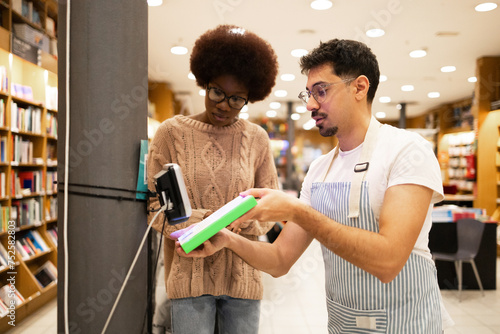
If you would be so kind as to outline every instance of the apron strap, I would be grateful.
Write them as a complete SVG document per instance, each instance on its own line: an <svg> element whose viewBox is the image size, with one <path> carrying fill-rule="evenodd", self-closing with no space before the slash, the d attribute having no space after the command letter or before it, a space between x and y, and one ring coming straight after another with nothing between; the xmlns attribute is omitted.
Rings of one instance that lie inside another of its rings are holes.
<svg viewBox="0 0 500 334"><path fill-rule="evenodd" d="M369 167L369 162L376 144L377 137L381 124L372 115L367 132L364 139L362 150L359 162L355 165L354 170L355 173L352 179L349 200L349 218L355 218L359 217L359 208L362 184L364 180Z"/></svg>

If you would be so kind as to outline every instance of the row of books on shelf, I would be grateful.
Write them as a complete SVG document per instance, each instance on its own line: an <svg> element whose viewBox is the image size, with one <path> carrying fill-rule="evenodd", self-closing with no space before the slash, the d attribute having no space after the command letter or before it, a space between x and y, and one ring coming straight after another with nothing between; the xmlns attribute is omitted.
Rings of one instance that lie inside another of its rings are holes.
<svg viewBox="0 0 500 334"><path fill-rule="evenodd" d="M41 206L40 199L31 198L21 201L17 200L12 202L11 206L1 206L0 210L2 213L2 219L1 230L0 232L4 232L8 231L8 221L15 221L15 228L24 226L41 225L42 221L41 216L42 209Z"/></svg>
<svg viewBox="0 0 500 334"><path fill-rule="evenodd" d="M11 197L21 196L25 196L30 195L34 193L41 193L44 191L43 182L43 171L39 170L33 171L25 171L11 170Z"/></svg>
<svg viewBox="0 0 500 334"><path fill-rule="evenodd" d="M50 194L57 194L57 171L46 171L45 188L43 185L44 182L43 171L39 170L33 171L23 171L11 170L11 185L10 195L15 198L22 196L28 196L32 194L42 194L45 190ZM0 172L0 198L4 198L7 196L6 183L6 172Z"/></svg>
<svg viewBox="0 0 500 334"><path fill-rule="evenodd" d="M23 236L18 238L15 242L16 249L20 254L22 259L25 260L29 259L32 257L51 250L50 248L43 239L39 233L35 230L30 230Z"/></svg>
<svg viewBox="0 0 500 334"><path fill-rule="evenodd" d="M14 309L20 305L25 302L25 298L19 291L13 283L7 283L0 288L0 318L6 316L13 307ZM57 283L57 275L58 275L56 266L50 261L47 261L39 268L33 274L40 288L44 288L53 283Z"/></svg>
<svg viewBox="0 0 500 334"><path fill-rule="evenodd" d="M9 228L8 224L10 220L15 222L15 229L24 226L36 226L42 224L41 213L42 215L41 199L29 198L31 199L26 199L13 201L11 206L0 205L1 222L0 227L0 232L8 232ZM46 200L45 215L45 220L49 221L57 219L57 213L58 207L57 202L57 198L53 197Z"/></svg>
<svg viewBox="0 0 500 334"><path fill-rule="evenodd" d="M4 99L0 99L0 127L5 127L6 125L6 120L5 105L5 101ZM1 81L1 77L0 79Z"/></svg>
<svg viewBox="0 0 500 334"><path fill-rule="evenodd" d="M0 289L0 317L5 317L13 307L14 309L23 303L24 303L25 299L15 286L14 284L10 283L3 285Z"/></svg>
<svg viewBox="0 0 500 334"><path fill-rule="evenodd" d="M25 108L20 107L16 102L12 101L10 114L11 120L11 131L17 131L30 132L38 134L42 134L42 111L40 107L29 106Z"/></svg>
<svg viewBox="0 0 500 334"><path fill-rule="evenodd" d="M33 157L34 142L30 140L26 139L19 135L12 135L12 152L11 156L12 158L12 162L23 164L34 164L32 163L38 164L43 163L43 159L38 159Z"/></svg>
<svg viewBox="0 0 500 334"><path fill-rule="evenodd" d="M19 135L12 135L12 141L11 154L9 158L9 154L8 156L9 149L8 147L7 136L0 136L0 162L7 163L11 157L12 165L23 164L30 164L43 165L43 158L39 157L34 157L33 153L35 144L32 140L26 139ZM57 147L52 144L47 146L47 159L49 160L58 159L55 156Z"/></svg>
<svg viewBox="0 0 500 334"><path fill-rule="evenodd" d="M23 260L28 259L32 256L45 252L47 252L51 250L37 230L28 231L26 235L17 240L16 239L15 248ZM0 270L10 267L15 261L15 252L7 252L3 245L0 242ZM58 234L57 227L47 229L47 237L57 248L58 242Z"/></svg>
<svg viewBox="0 0 500 334"><path fill-rule="evenodd" d="M46 131L47 135L51 136L56 138L57 136L57 115L56 115L52 113L47 113L46 118Z"/></svg>

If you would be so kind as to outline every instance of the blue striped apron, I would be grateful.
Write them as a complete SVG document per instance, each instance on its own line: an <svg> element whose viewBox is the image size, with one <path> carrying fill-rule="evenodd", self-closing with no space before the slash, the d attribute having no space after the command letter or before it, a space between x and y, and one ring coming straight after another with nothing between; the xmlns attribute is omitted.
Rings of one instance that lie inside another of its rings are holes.
<svg viewBox="0 0 500 334"><path fill-rule="evenodd" d="M325 268L325 280L328 317L328 333L351 333L442 334L442 326L439 289L437 283L435 266L431 261L419 255L412 253L398 276L391 283L383 283L374 276L336 255L322 245ZM311 203L312 207L334 220L342 224L375 232L379 232L379 225L370 206L368 191L368 185L364 177L354 177L352 182L316 182L311 185ZM363 151L373 149L373 142L366 146L373 120L364 141L360 161L371 154ZM352 198L352 192L357 198Z"/></svg>

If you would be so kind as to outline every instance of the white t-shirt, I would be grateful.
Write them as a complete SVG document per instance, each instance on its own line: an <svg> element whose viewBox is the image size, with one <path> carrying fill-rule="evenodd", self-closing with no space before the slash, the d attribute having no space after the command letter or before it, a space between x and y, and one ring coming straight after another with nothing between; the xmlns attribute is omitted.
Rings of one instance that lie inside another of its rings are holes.
<svg viewBox="0 0 500 334"><path fill-rule="evenodd" d="M378 220L385 193L389 187L404 184L415 184L424 186L433 190L432 202L428 210L424 225L414 247L413 252L432 260L432 256L428 247L428 234L432 226L432 206L444 198L440 168L436 157L429 142L418 134L400 129L384 124L379 131L376 144L370 160L368 169L365 179L368 183L370 205L376 219ZM354 174L354 167L359 161L363 144L356 148L345 152L341 151L331 167L324 181L323 180L324 174L328 168L335 153L335 149L313 161L304 180L300 196L302 200L311 206L311 187L314 182L350 182ZM403 215L399 220L402 225L406 222Z"/></svg>

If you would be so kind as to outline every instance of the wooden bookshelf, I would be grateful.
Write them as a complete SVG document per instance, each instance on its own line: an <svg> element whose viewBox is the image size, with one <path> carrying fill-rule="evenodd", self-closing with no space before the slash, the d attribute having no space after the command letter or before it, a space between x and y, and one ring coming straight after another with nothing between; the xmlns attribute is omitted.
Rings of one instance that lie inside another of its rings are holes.
<svg viewBox="0 0 500 334"><path fill-rule="evenodd" d="M496 158L499 151L498 145L500 124L500 110L491 110L491 102L500 99L500 87L497 82L500 82L500 57L484 57L477 60L476 71L476 76L478 79L475 89L475 99L472 107L478 123L478 163L477 196L473 206L480 208L485 208L489 216L493 215L496 210L500 205L499 200L500 196L498 182L500 179L500 167L498 167Z"/></svg>
<svg viewBox="0 0 500 334"><path fill-rule="evenodd" d="M57 165L57 74L19 57L6 50L0 49L0 71L9 83L1 85L0 96L0 111L3 111L0 126L0 136L3 140L3 159L0 163L0 173L4 174L3 194L0 198L2 229L0 229L0 242L7 251L13 240L34 249L32 254L24 254L17 248L12 266L0 266L0 288L8 283L9 278L14 277L14 285L25 300L14 309L15 325L57 295L57 280L45 285L40 283L34 275L49 261L57 268L57 241L54 237L57 233L57 187L52 181L56 179ZM0 318L0 333L13 327L8 323L13 320L8 315ZM34 234L38 235L41 239L43 247L38 248L36 243L29 237Z"/></svg>

